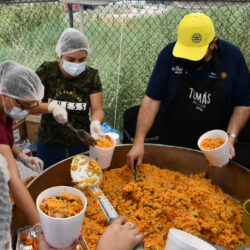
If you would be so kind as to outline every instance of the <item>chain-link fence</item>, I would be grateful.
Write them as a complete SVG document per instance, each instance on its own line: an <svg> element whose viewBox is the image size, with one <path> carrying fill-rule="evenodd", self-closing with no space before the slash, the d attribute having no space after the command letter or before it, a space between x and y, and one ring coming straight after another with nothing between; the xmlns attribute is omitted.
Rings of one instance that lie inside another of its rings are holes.
<svg viewBox="0 0 250 250"><path fill-rule="evenodd" d="M84 31L89 39L91 51L88 63L99 70L104 89L104 104L106 115L106 120L120 130L122 126L122 116L125 109L129 107L140 103L157 57L162 48L168 43L176 39L176 31L178 23L183 16L191 12L202 12L208 14L215 22L217 37L228 40L241 48L248 64L250 67L250 0L244 1L197 1L193 2L187 1L130 1L124 0L105 5L86 8L83 13L84 20ZM68 6L57 1L28 3L23 0L11 1L5 0L0 3L0 61L10 59L35 69L44 61L58 60L55 50L55 46L62 31L69 26ZM80 24L78 6L73 6L74 27L80 29Z"/></svg>

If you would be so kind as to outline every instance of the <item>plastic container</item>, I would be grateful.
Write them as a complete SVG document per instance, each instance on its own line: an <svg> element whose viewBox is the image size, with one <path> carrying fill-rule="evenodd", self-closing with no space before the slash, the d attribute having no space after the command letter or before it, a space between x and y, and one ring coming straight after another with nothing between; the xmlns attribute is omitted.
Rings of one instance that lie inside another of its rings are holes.
<svg viewBox="0 0 250 250"><path fill-rule="evenodd" d="M198 146L205 156L210 163L214 166L218 167L222 167L226 165L229 161L229 153L230 153L229 149L229 145L228 136L226 132L222 130L212 130L205 133L199 138L198 142ZM200 147L202 141L207 138L220 138L224 140L225 141L224 144L219 147L215 149L209 150L204 149Z"/></svg>
<svg viewBox="0 0 250 250"><path fill-rule="evenodd" d="M244 210L243 221L243 229L246 234L250 236L250 199L249 199L245 201L243 206Z"/></svg>
<svg viewBox="0 0 250 250"><path fill-rule="evenodd" d="M31 143L28 139L24 141L24 147L30 149L31 149Z"/></svg>
<svg viewBox="0 0 250 250"><path fill-rule="evenodd" d="M31 156L32 154L31 155L31 150L28 148L24 148L22 151L22 153L26 154L27 156Z"/></svg>
<svg viewBox="0 0 250 250"><path fill-rule="evenodd" d="M169 230L167 242L165 248L165 250L215 250L215 248L207 243L201 239L193 235L177 229L172 228Z"/></svg>
<svg viewBox="0 0 250 250"><path fill-rule="evenodd" d="M87 205L87 200L84 194L80 191L78 189L66 186L57 186L45 190L38 195L36 202L36 204L39 214L41 225L45 238L49 245L55 248L65 248L71 246L74 240L78 238L81 232L83 220L85 213ZM57 218L51 217L42 212L39 206L42 200L46 198L57 196L63 193L67 193L79 196L83 203L83 207L82 211L78 214L74 216L66 218Z"/></svg>
<svg viewBox="0 0 250 250"><path fill-rule="evenodd" d="M98 165L102 168L100 169L105 169L109 167L113 156L114 151L116 144L115 140L114 142L114 146L109 148L101 148L94 146L95 147L91 146L89 148L89 154L90 158L91 158L97 161ZM113 139L112 136L111 138Z"/></svg>

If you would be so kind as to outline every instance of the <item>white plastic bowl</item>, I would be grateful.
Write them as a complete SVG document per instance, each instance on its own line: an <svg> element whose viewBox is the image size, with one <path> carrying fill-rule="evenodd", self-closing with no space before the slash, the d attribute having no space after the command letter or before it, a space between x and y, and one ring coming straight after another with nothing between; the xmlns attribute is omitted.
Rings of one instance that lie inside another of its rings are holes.
<svg viewBox="0 0 250 250"><path fill-rule="evenodd" d="M47 189L40 193L36 200L36 204L39 214L41 225L45 238L49 245L55 248L65 248L71 246L74 240L78 238L81 232L83 220L85 213L87 205L87 200L84 194L80 191L78 189L67 186L56 186L51 188ZM75 195L80 197L83 203L83 207L82 211L74 216L66 218L57 218L51 217L42 212L39 205L43 199L57 196L63 194L61 193L66 193Z"/></svg>
<svg viewBox="0 0 250 250"><path fill-rule="evenodd" d="M221 167L225 165L229 162L229 145L228 136L226 132L222 130L212 130L205 133L199 138L198 142L198 146L205 156L210 163L214 166ZM202 141L207 138L220 138L224 140L225 141L224 144L219 147L215 149L209 150L204 149L200 147Z"/></svg>
<svg viewBox="0 0 250 250"><path fill-rule="evenodd" d="M165 250L217 250L212 246L208 244L208 243L197 237L193 235L178 229L171 228L169 231L166 245Z"/></svg>

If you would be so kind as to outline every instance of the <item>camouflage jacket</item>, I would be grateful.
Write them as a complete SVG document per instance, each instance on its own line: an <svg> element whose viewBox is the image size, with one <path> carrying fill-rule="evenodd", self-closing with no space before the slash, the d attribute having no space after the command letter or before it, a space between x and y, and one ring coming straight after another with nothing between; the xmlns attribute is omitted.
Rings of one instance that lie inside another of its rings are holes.
<svg viewBox="0 0 250 250"><path fill-rule="evenodd" d="M38 68L36 72L40 78L45 88L45 93L43 102L54 102L66 108L68 112L68 121L76 128L82 128L88 131L90 123L89 118L89 114L90 104L89 95L95 93L102 92L102 86L97 70L86 65L86 70L78 76L73 78L66 78L61 72L58 61L53 62L45 62ZM38 134L39 139L44 142L50 144L66 146L76 146L82 144L75 134L67 126L58 124L54 119L52 114L44 114L42 118Z"/></svg>

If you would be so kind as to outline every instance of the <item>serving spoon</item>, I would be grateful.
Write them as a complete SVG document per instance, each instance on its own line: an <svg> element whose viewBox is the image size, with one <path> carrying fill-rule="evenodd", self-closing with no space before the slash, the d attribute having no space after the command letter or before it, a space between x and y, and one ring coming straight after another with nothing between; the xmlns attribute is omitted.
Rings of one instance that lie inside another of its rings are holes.
<svg viewBox="0 0 250 250"><path fill-rule="evenodd" d="M67 122L65 125L72 130L85 145L95 146L96 144L96 140L86 131L82 129L75 129L72 125L71 123Z"/></svg>
<svg viewBox="0 0 250 250"><path fill-rule="evenodd" d="M83 189L88 189L92 191L104 213L108 220L108 223L111 224L113 220L119 216L119 215L114 208L102 191L99 187L100 184L103 176L102 172L99 166L95 168L91 165L92 163L90 162L97 162L95 161L89 157L81 155L76 159L79 159L78 165L77 169L74 170L73 171L71 167L71 175L73 182L74 183L79 187ZM73 163L74 165L74 161L76 158L73 159Z"/></svg>

